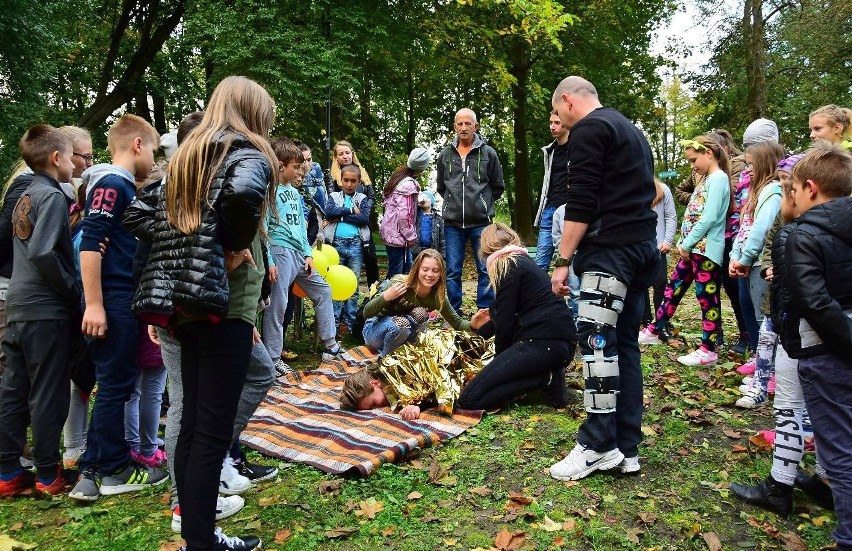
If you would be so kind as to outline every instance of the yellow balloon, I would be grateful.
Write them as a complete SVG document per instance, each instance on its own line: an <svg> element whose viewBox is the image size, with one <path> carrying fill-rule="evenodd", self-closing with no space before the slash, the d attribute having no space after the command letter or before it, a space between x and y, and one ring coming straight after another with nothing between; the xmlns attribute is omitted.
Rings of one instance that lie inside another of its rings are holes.
<svg viewBox="0 0 852 551"><path fill-rule="evenodd" d="M322 252L328 260L328 266L336 265L340 263L339 253L332 246L327 244L323 244L322 248Z"/></svg>
<svg viewBox="0 0 852 551"><path fill-rule="evenodd" d="M326 280L329 283L333 300L340 301L348 299L356 292L358 283L356 274L349 268L338 264L330 266L327 271Z"/></svg>
<svg viewBox="0 0 852 551"><path fill-rule="evenodd" d="M315 272L316 271L321 277L325 277L327 270L329 266L329 262L327 257L325 253L325 246L322 252L316 249L312 249L312 254Z"/></svg>

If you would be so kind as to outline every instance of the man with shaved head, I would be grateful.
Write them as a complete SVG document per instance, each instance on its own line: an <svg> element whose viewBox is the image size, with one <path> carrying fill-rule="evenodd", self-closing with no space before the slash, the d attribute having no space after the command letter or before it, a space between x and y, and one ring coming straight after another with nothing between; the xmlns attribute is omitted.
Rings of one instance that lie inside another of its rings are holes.
<svg viewBox="0 0 852 551"><path fill-rule="evenodd" d="M624 474L639 472L638 445L642 438L641 429L643 398L638 333L643 305L642 298L659 268L660 260L656 245L656 215L650 205L656 194L651 150L643 133L617 110L601 106L595 86L581 77L571 76L559 83L552 97L552 106L570 132L568 144L568 186L562 237L552 279L553 292L562 296L568 295L568 268L573 261L574 271L581 279L577 332L584 365L586 419L579 429L576 445L567 457L550 468L551 477L562 480L577 480L597 471L618 467Z"/></svg>
<svg viewBox="0 0 852 551"><path fill-rule="evenodd" d="M437 190L444 200L443 211L447 268L447 292L450 303L456 311L460 312L462 297L461 277L466 245L470 242L478 276L476 305L480 308L488 308L494 296L484 262L479 256L480 234L494 217L494 204L502 195L504 188L502 169L495 150L486 144L477 132L479 126L475 112L464 107L456 113L454 122L455 138L439 153L437 165Z"/></svg>

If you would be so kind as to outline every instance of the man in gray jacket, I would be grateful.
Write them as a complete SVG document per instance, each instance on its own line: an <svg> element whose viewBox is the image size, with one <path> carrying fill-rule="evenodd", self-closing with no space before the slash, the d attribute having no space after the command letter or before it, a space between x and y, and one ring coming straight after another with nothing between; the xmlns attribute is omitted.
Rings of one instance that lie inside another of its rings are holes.
<svg viewBox="0 0 852 551"><path fill-rule="evenodd" d="M450 303L456 311L460 311L462 299L461 277L466 245L470 241L478 274L477 297L476 303L479 308L487 308L494 297L484 262L479 256L480 236L485 226L491 223L494 216L494 204L502 195L504 188L502 169L496 153L477 133L479 126L475 113L471 109L463 108L456 113L454 124L456 138L439 153L437 167L437 190L444 200L443 216L445 223L445 235L447 270L447 292Z"/></svg>
<svg viewBox="0 0 852 551"><path fill-rule="evenodd" d="M567 183L568 171L567 144L569 135L569 131L562 123L556 110L552 110L550 116L550 131L554 139L550 144L541 148L543 153L544 161L544 175L538 208L534 224L539 230L537 246L536 264L547 273L554 251L554 242L551 235L554 227L553 217L556 209L567 201L568 187Z"/></svg>

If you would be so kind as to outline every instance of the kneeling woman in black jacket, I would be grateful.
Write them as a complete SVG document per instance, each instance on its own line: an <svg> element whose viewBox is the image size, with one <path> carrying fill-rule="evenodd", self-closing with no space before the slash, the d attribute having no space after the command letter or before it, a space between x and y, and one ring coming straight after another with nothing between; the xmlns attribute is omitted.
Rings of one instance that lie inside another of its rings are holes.
<svg viewBox="0 0 852 551"><path fill-rule="evenodd" d="M577 336L571 311L565 301L552 293L550 279L534 262L523 247L517 234L505 224L496 223L487 227L480 236L480 255L487 257L486 266L496 295L489 309L491 320L478 331L483 336L495 335L495 357L463 390L458 400L458 406L465 409L492 409L532 390L541 389L546 391L551 405L559 407L565 404L565 366L573 357Z"/></svg>

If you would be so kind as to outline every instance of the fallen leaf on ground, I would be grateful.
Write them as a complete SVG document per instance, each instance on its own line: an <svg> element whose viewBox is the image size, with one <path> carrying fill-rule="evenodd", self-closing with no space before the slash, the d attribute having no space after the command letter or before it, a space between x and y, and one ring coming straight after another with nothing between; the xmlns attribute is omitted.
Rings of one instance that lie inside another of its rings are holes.
<svg viewBox="0 0 852 551"><path fill-rule="evenodd" d="M742 453L747 451L747 447L740 445L736 444L738 445L733 445L731 448L732 452L737 453Z"/></svg>
<svg viewBox="0 0 852 551"><path fill-rule="evenodd" d="M779 534L779 540L784 551L807 551L808 549L807 545L801 539L798 535L792 532Z"/></svg>
<svg viewBox="0 0 852 551"><path fill-rule="evenodd" d="M486 487L477 487L469 489L469 492L480 496L487 496L492 494L492 490Z"/></svg>
<svg viewBox="0 0 852 551"><path fill-rule="evenodd" d="M9 527L9 531L13 532L22 529L24 525L22 522L17 522Z"/></svg>
<svg viewBox="0 0 852 551"><path fill-rule="evenodd" d="M325 537L332 539L345 537L354 533L358 531L358 528L349 527L341 527L328 530L324 532Z"/></svg>
<svg viewBox="0 0 852 551"><path fill-rule="evenodd" d="M291 537L292 533L289 529L284 529L276 532L275 537L275 542L280 543L286 540Z"/></svg>
<svg viewBox="0 0 852 551"><path fill-rule="evenodd" d="M384 506L382 502L371 497L366 500L363 500L358 503L359 507L354 513L357 516L363 516L369 519L374 519L378 513L384 510Z"/></svg>
<svg viewBox="0 0 852 551"><path fill-rule="evenodd" d="M731 429L723 429L723 433L729 438L734 439L740 439L742 436L740 432L735 431Z"/></svg>
<svg viewBox="0 0 852 551"><path fill-rule="evenodd" d="M569 519L564 522L563 523L563 529L565 530L572 531L574 530L576 525L576 521L573 519Z"/></svg>
<svg viewBox="0 0 852 551"><path fill-rule="evenodd" d="M640 544L639 535L644 534L644 530L637 528L627 528L625 530L626 538L631 542L636 544Z"/></svg>
<svg viewBox="0 0 852 551"><path fill-rule="evenodd" d="M538 524L538 527L545 531L550 532L554 532L562 529L563 527L562 523L554 521L545 515L545 516L541 523Z"/></svg>
<svg viewBox="0 0 852 551"><path fill-rule="evenodd" d="M321 481L319 484L319 493L324 495L328 494L335 495L339 493L340 489L345 480L340 478L327 481Z"/></svg>
<svg viewBox="0 0 852 551"><path fill-rule="evenodd" d="M412 500L416 500L422 498L423 496L424 495L419 492L415 491L413 491L408 494L406 499L411 501Z"/></svg>
<svg viewBox="0 0 852 551"><path fill-rule="evenodd" d="M639 521L646 525L650 525L656 522L657 518L655 514L651 512L640 512L637 516Z"/></svg>
<svg viewBox="0 0 852 551"><path fill-rule="evenodd" d="M183 548L185 542L181 539L182 540L174 541L162 542L159 547L159 551L178 551ZM2 541L0 541L0 549L7 549L2 546ZM10 548L8 549L15 550L19 548Z"/></svg>
<svg viewBox="0 0 852 551"><path fill-rule="evenodd" d="M750 437L749 442L760 450L763 451L771 451L773 446L768 442L766 440L761 434L757 434Z"/></svg>
<svg viewBox="0 0 852 551"><path fill-rule="evenodd" d="M511 532L507 529L504 529L499 532L495 538L495 546L501 551L518 551L525 542L525 531L517 531Z"/></svg>
<svg viewBox="0 0 852 551"><path fill-rule="evenodd" d="M393 535L396 531L396 527L394 526L388 526L380 531L380 535L387 537Z"/></svg>
<svg viewBox="0 0 852 551"><path fill-rule="evenodd" d="M708 547L709 551L722 551L722 546L720 540L715 532L707 532L702 534L702 538L703 538Z"/></svg>

